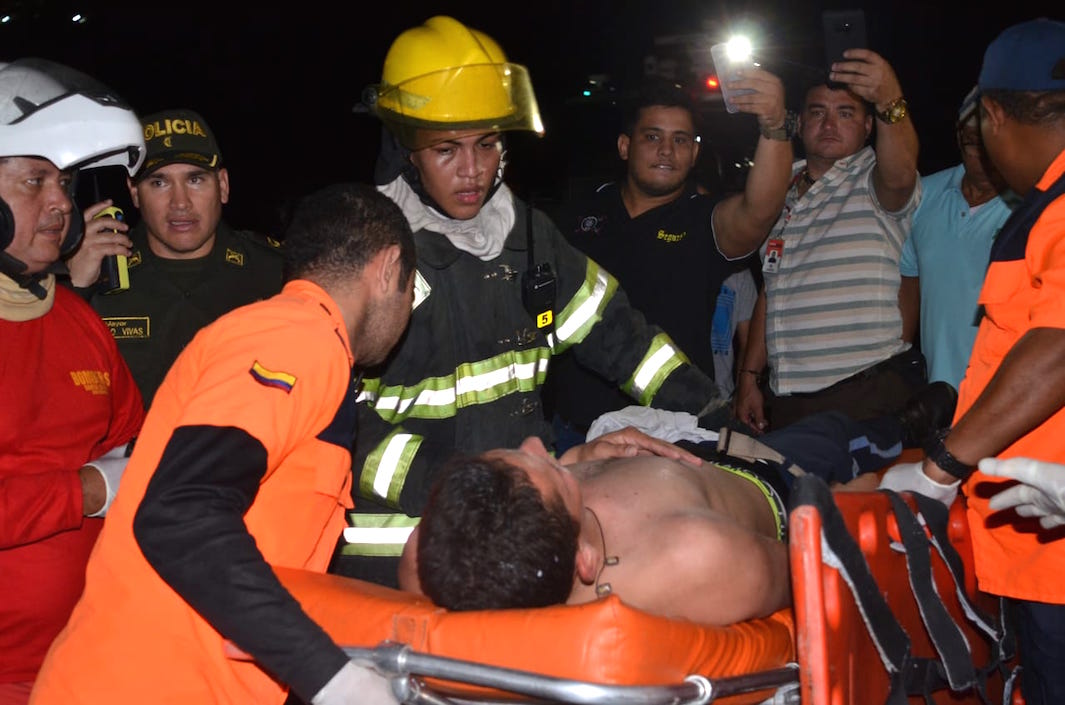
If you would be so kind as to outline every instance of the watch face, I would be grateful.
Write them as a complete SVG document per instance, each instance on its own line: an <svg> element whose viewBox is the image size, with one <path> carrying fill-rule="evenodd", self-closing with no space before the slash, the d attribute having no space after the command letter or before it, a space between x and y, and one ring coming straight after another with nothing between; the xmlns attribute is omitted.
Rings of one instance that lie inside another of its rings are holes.
<svg viewBox="0 0 1065 705"><path fill-rule="evenodd" d="M905 101L899 101L892 105L883 115L883 117L888 124L893 124L898 122L907 116L907 105Z"/></svg>

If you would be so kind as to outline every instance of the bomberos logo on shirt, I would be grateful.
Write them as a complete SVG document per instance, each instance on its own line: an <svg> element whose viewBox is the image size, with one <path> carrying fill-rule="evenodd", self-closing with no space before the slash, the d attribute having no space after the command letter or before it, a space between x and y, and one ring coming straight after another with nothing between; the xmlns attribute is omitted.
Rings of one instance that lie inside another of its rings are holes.
<svg viewBox="0 0 1065 705"><path fill-rule="evenodd" d="M110 390L110 379L109 372L98 370L71 370L69 374L75 385L89 392L94 395L107 395Z"/></svg>

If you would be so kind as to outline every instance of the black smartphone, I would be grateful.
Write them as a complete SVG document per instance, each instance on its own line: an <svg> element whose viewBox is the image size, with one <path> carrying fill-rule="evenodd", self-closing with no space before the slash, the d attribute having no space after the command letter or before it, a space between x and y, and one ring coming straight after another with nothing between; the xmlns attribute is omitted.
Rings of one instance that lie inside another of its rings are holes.
<svg viewBox="0 0 1065 705"><path fill-rule="evenodd" d="M846 49L867 47L865 15L862 9L849 9L847 10L827 10L822 13L826 66L826 71L831 71L831 65L836 62L844 61L843 53Z"/></svg>

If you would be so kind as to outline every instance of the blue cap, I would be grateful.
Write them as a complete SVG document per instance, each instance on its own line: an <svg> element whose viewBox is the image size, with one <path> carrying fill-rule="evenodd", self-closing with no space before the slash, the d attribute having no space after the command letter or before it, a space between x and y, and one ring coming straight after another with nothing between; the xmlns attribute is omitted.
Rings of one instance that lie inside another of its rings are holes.
<svg viewBox="0 0 1065 705"><path fill-rule="evenodd" d="M1040 91L1065 91L1065 22L1039 18L1014 25L1003 31L986 49L978 82L979 90Z"/></svg>

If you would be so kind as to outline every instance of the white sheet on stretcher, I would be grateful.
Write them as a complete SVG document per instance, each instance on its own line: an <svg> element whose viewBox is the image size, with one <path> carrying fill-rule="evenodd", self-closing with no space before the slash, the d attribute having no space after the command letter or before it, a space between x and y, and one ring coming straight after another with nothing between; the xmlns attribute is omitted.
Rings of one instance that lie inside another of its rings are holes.
<svg viewBox="0 0 1065 705"><path fill-rule="evenodd" d="M600 416L590 425L586 440L590 441L604 434L631 426L653 437L670 442L685 440L695 442L718 441L718 432L700 428L696 416L687 412L671 411L634 405L616 411L608 412Z"/></svg>

